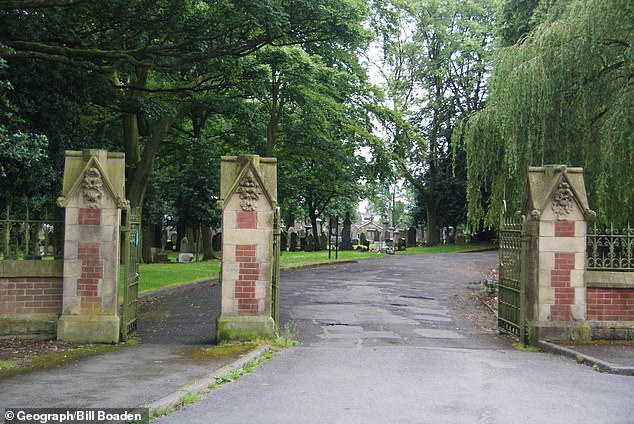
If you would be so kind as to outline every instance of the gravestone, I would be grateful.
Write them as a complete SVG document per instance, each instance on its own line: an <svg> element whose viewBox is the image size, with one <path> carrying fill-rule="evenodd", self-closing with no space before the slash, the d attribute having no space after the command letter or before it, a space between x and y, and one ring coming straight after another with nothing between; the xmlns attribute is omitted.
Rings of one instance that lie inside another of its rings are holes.
<svg viewBox="0 0 634 424"><path fill-rule="evenodd" d="M281 251L286 251L288 248L288 236L287 232L282 230L280 234L280 247Z"/></svg>
<svg viewBox="0 0 634 424"><path fill-rule="evenodd" d="M290 233L290 239L289 250L290 252L294 252L297 251L298 239L298 234L294 231L290 231L289 229Z"/></svg>
<svg viewBox="0 0 634 424"><path fill-rule="evenodd" d="M327 249L328 247L328 238L327 234L322 232L320 238L321 242L321 248L323 249Z"/></svg>
<svg viewBox="0 0 634 424"><path fill-rule="evenodd" d="M180 248L180 252L183 253L188 253L190 252L189 243L187 236L185 236L181 239Z"/></svg>
<svg viewBox="0 0 634 424"><path fill-rule="evenodd" d="M415 247L417 242L417 230L415 227L411 227L408 229L407 238L407 247Z"/></svg>
<svg viewBox="0 0 634 424"><path fill-rule="evenodd" d="M212 235L212 246L213 250L217 252L221 250L222 248L222 232L218 232Z"/></svg>
<svg viewBox="0 0 634 424"><path fill-rule="evenodd" d="M389 239L390 239L389 222L385 216L382 225L382 231L380 237L380 241L385 241Z"/></svg>
<svg viewBox="0 0 634 424"><path fill-rule="evenodd" d="M275 158L264 158L254 155L237 156L223 156L221 160L221 185L219 207L223 210L222 229L223 238L222 255L222 291L221 312L217 322L217 339L221 342L232 340L248 340L273 337L275 332L272 303L273 297L273 272L276 265L273 242L274 236L273 222L277 205L277 163Z"/></svg>
<svg viewBox="0 0 634 424"><path fill-rule="evenodd" d="M353 248L351 237L351 224L350 214L347 212L343 223L342 238L340 246L340 250L352 250Z"/></svg>
<svg viewBox="0 0 634 424"><path fill-rule="evenodd" d="M307 252L313 252L315 249L314 237L313 234L308 234L308 235L305 240L306 240L305 245L304 251Z"/></svg>
<svg viewBox="0 0 634 424"><path fill-rule="evenodd" d="M361 232L360 235L360 244L367 247L369 250L369 241L368 241L365 233Z"/></svg>

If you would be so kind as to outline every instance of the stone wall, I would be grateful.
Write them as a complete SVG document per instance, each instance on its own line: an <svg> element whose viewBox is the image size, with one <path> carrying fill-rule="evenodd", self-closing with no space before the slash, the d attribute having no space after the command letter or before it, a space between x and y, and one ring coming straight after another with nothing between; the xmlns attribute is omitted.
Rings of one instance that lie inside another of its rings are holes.
<svg viewBox="0 0 634 424"><path fill-rule="evenodd" d="M594 338L610 338L630 340L634 337L634 272L586 271L585 278L587 289L586 297L587 309L587 317L592 328L592 334Z"/></svg>
<svg viewBox="0 0 634 424"><path fill-rule="evenodd" d="M57 322L62 310L62 270L63 262L59 260L39 260L17 261L6 260L0 262L0 337L33 337L47 339L55 337L57 329Z"/></svg>

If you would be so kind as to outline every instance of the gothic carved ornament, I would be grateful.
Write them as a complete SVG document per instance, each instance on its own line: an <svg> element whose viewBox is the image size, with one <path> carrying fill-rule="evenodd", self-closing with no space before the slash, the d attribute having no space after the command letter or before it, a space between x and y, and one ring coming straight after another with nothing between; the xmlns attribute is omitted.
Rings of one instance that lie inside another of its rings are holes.
<svg viewBox="0 0 634 424"><path fill-rule="evenodd" d="M244 175L239 184L238 192L240 197L240 204L241 208L245 211L254 211L257 207L257 202L259 199L261 192L260 188L258 184L251 171L249 171Z"/></svg>
<svg viewBox="0 0 634 424"><path fill-rule="evenodd" d="M87 171L82 182L82 195L89 208L96 208L100 206L103 193L103 182L99 170L94 167L90 167Z"/></svg>
<svg viewBox="0 0 634 424"><path fill-rule="evenodd" d="M561 218L569 215L573 208L574 196L572 191L568 183L563 180L559 185L554 195L552 205L552 209L555 215L559 218Z"/></svg>

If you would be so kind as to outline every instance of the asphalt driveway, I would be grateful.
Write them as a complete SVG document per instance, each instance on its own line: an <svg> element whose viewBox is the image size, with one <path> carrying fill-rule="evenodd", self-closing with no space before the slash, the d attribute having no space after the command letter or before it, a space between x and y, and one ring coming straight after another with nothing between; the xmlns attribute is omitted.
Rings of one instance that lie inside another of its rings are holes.
<svg viewBox="0 0 634 424"><path fill-rule="evenodd" d="M515 349L509 340L499 335L485 321L470 319L478 313L475 304L469 301L469 293L497 259L496 251L465 254L397 256L305 271L284 273L282 277L281 308L282 327L292 328L302 345L279 353L277 358L250 374L210 392L194 405L156 421L160 423L205 422L241 423L252 421L282 423L535 423L634 423L634 384L631 377L598 373L567 358L540 352L526 352Z"/></svg>

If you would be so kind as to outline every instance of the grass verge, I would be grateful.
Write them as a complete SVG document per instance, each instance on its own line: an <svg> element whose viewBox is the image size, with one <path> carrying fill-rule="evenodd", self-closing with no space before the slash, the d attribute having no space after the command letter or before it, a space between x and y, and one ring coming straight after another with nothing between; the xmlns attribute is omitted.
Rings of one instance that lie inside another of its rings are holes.
<svg viewBox="0 0 634 424"><path fill-rule="evenodd" d="M220 278L220 260L199 262L181 263L173 262L161 264L140 264L139 275L139 285L140 293L146 293L184 284ZM280 261L281 269L329 263L370 258L389 258L391 255L353 250L354 251L339 251L335 260L335 252L331 251L331 258L328 257L328 251L308 252L283 252ZM455 253L475 251L495 248L495 245L488 243L474 243L462 245L446 245L431 247L416 247L401 251L397 251L395 255L414 254ZM120 286L119 294L123 292Z"/></svg>

